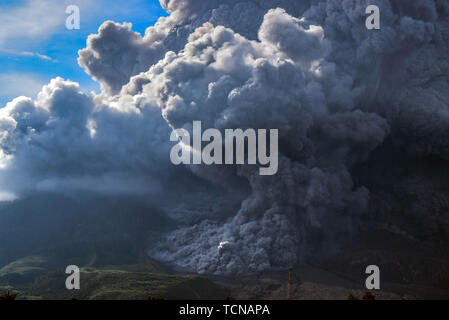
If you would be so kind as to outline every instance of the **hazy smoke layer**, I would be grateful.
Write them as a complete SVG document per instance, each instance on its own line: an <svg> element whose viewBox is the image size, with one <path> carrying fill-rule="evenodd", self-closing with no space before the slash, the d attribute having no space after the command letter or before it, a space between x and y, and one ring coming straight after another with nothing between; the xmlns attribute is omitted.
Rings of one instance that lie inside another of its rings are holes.
<svg viewBox="0 0 449 320"><path fill-rule="evenodd" d="M406 221L408 215L416 224L401 223L402 231L417 236L448 232L449 213L440 202L434 204L434 197L444 199L445 181L435 178L447 165L449 150L449 6L446 0L347 0L299 1L275 0L245 1L161 0L161 4L171 14L147 30L144 38L131 30L131 25L105 22L97 34L89 37L86 48L79 52L79 64L102 85L103 93L97 96L82 94L76 84L57 78L43 89L36 101L22 97L15 99L0 111L0 189L19 194L45 189L73 192L80 190L109 193L170 194L167 184L192 182L187 169L218 187L205 195L196 193L194 188L187 188L167 210L185 225L167 236L151 253L158 258L200 273L244 273L308 262L331 253L368 223ZM176 168L169 162L170 128L190 128L193 120L201 120L204 128L279 128L279 172L273 176L259 176L258 167L249 165ZM381 30L366 30L364 9L371 4L379 5L381 13ZM242 183L248 186L248 195L235 212L222 203L236 201L235 190ZM403 197L410 197L408 207L401 204ZM405 162L415 165L401 166Z"/></svg>

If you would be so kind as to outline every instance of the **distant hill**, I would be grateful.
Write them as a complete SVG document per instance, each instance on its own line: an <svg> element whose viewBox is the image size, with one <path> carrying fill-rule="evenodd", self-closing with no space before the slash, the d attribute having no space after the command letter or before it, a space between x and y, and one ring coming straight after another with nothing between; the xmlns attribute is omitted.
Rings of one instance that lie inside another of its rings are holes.
<svg viewBox="0 0 449 320"><path fill-rule="evenodd" d="M156 239L160 233L173 228L174 224L161 210L145 201L131 197L72 197L56 194L40 194L4 204L0 208L0 239L7 242L7 245L0 245L0 269L12 262L28 256L44 256L51 267L60 267L72 264L81 266L88 265L110 265L131 264L136 262L141 252L151 247L151 239Z"/></svg>

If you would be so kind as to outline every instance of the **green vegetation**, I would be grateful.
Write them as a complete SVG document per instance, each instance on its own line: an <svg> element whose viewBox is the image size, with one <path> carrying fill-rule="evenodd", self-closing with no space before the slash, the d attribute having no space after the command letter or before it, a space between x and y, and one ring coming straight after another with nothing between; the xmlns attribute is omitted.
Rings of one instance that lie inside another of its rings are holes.
<svg viewBox="0 0 449 320"><path fill-rule="evenodd" d="M166 299L224 299L229 293L208 279L193 275L174 275L138 272L132 272L116 269L105 269L83 268L81 271L81 290L68 291L65 287L65 275L62 271L52 272L40 278L24 292L24 298L40 296L44 299L70 299L74 298L84 300L89 299L107 299L146 300L150 297Z"/></svg>
<svg viewBox="0 0 449 320"><path fill-rule="evenodd" d="M6 292L3 296L5 299L9 297L6 293L18 293L17 299L25 299L29 300L44 299L70 300L74 298L82 300L87 299L107 299L146 300L150 298L157 299L225 299L230 293L210 280L196 275L190 275L168 274L163 266L142 253L136 260L135 264L119 265L97 266L93 263L81 268L81 290L70 291L66 289L65 282L67 275L62 267L55 266L51 259L40 256L31 256L19 259L7 265L0 269L0 292Z"/></svg>
<svg viewBox="0 0 449 320"><path fill-rule="evenodd" d="M47 262L45 258L38 256L28 256L30 257L25 257L9 264L0 269L0 285L6 285L12 283L16 284L15 285L28 283L34 280L38 276L43 274L47 272L46 267L45 268Z"/></svg>
<svg viewBox="0 0 449 320"><path fill-rule="evenodd" d="M192 275L171 275L166 273L163 267L150 258L143 256L139 259L139 263L119 266L108 266L100 268L88 267L81 268L81 290L68 291L65 287L65 280L67 276L62 268L57 271L50 271L48 260L40 256L29 256L13 262L0 269L0 292L6 292L1 297L6 300L18 294L17 298L30 300L41 299L52 299L63 300L75 298L80 299L107 299L146 300L150 297L166 299L225 299L229 292L205 278Z"/></svg>

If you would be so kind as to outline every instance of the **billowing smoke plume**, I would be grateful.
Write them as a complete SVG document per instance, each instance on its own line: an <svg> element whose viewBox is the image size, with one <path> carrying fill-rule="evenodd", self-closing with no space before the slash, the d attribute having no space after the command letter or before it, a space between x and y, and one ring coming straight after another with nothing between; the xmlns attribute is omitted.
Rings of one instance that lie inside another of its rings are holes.
<svg viewBox="0 0 449 320"><path fill-rule="evenodd" d="M449 159L449 6L445 0L346 0L298 1L276 0L246 1L160 0L170 15L161 19L142 36L132 31L131 25L105 22L97 34L89 37L86 49L79 51L79 64L103 87L99 96L81 93L77 84L57 78L44 88L35 101L20 96L0 111L0 188L19 195L41 189L143 194L172 194L169 185L186 184L186 188L166 210L184 226L166 235L150 253L154 256L182 268L202 273L245 273L310 262L332 253L363 228L381 225L419 237L437 233L447 235L449 216L444 195L447 185L442 175ZM279 172L273 176L260 176L256 165L174 167L169 160L171 128L190 129L194 120L201 120L204 128L230 129L235 128L279 129ZM381 30L367 30L365 26L365 8L372 3L378 5L381 13ZM193 184L216 185L205 193ZM240 202L237 210L228 203Z"/></svg>

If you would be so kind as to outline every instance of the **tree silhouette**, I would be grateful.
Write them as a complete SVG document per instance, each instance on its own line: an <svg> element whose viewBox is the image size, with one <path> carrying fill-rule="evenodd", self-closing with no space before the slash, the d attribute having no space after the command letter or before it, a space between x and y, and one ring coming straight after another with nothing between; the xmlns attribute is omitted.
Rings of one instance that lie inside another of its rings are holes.
<svg viewBox="0 0 449 320"><path fill-rule="evenodd" d="M364 300L375 300L375 296L370 292L366 292L362 298Z"/></svg>
<svg viewBox="0 0 449 320"><path fill-rule="evenodd" d="M0 301L10 301L15 300L18 294L16 293L11 293L10 289L9 291L8 289L5 293L0 295Z"/></svg>

